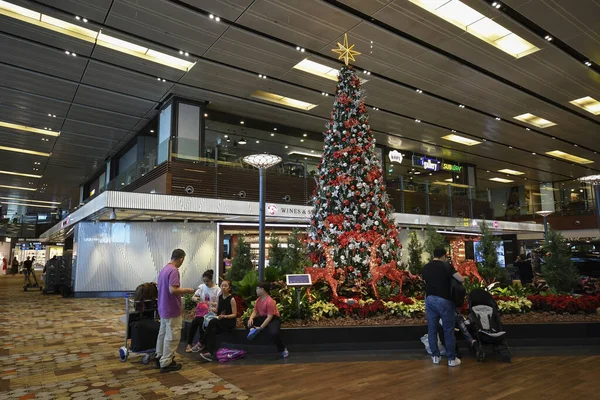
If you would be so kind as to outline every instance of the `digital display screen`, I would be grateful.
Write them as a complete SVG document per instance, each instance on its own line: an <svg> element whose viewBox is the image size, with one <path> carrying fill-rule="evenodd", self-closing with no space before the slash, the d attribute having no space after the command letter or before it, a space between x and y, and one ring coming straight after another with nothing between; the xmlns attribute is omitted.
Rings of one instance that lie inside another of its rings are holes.
<svg viewBox="0 0 600 400"><path fill-rule="evenodd" d="M290 285L294 285L298 286L303 285L307 285L305 286L311 285L311 280L310 275L306 274L295 274L293 275L286 275L287 284Z"/></svg>

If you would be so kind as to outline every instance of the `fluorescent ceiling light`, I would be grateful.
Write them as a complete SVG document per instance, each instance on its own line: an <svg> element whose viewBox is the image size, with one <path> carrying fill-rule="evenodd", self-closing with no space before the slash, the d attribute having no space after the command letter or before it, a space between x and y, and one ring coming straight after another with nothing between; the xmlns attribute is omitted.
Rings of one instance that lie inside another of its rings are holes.
<svg viewBox="0 0 600 400"><path fill-rule="evenodd" d="M414 4L432 13L478 38L517 58L523 57L539 50L540 49L477 11L469 6L458 0L409 0Z"/></svg>
<svg viewBox="0 0 600 400"><path fill-rule="evenodd" d="M15 201L20 202L31 202L47 204L57 204L55 205L62 204L59 202L48 201L44 201L29 199L18 198L10 197L0 197L0 199L5 200Z"/></svg>
<svg viewBox="0 0 600 400"><path fill-rule="evenodd" d="M333 68L328 66L308 59L304 59L292 68L305 72L327 79L337 82L339 72L339 68ZM362 85L368 81L368 80L360 78L359 79Z"/></svg>
<svg viewBox="0 0 600 400"><path fill-rule="evenodd" d="M570 101L570 103L591 113L595 115L600 115L600 101L596 100L589 96L587 96L582 98Z"/></svg>
<svg viewBox="0 0 600 400"><path fill-rule="evenodd" d="M546 152L547 155L553 156L557 158L563 159L574 163L583 164L589 164L594 163L594 161L580 157L567 153L557 150L553 150L555 151Z"/></svg>
<svg viewBox="0 0 600 400"><path fill-rule="evenodd" d="M55 206L50 206L35 204L13 203L15 202L4 202L1 204L9 205L13 205L30 207L41 208L49 208L53 209L57 207Z"/></svg>
<svg viewBox="0 0 600 400"><path fill-rule="evenodd" d="M4 146L0 146L0 151L7 151L20 153L25 154L40 156L46 157L50 157L51 153L40 152L36 151L18 148Z"/></svg>
<svg viewBox="0 0 600 400"><path fill-rule="evenodd" d="M0 174L11 175L27 177L34 178L42 178L42 175L28 174L24 173L20 173L8 171L4 171L0 170Z"/></svg>
<svg viewBox="0 0 600 400"><path fill-rule="evenodd" d="M442 139L448 140L454 142L465 145L470 146L472 146L480 144L481 142L465 137L459 135L453 134L448 134L450 135L443 136Z"/></svg>
<svg viewBox="0 0 600 400"><path fill-rule="evenodd" d="M36 189L34 188L28 188L15 186L5 185L0 185L0 188L14 189L21 190L32 191L36 191Z"/></svg>
<svg viewBox="0 0 600 400"><path fill-rule="evenodd" d="M60 131L57 132L48 130L30 127L27 126L0 121L0 127L8 128L11 129L24 131L50 136L56 137L60 135Z"/></svg>
<svg viewBox="0 0 600 400"><path fill-rule="evenodd" d="M511 183L515 181L503 178L495 177L488 180L493 181L503 183Z"/></svg>
<svg viewBox="0 0 600 400"><path fill-rule="evenodd" d="M519 176L517 175L524 175L524 172L522 172L510 169L502 169L497 172L508 174L511 175Z"/></svg>
<svg viewBox="0 0 600 400"><path fill-rule="evenodd" d="M320 158L322 157L322 154L318 153L308 153L300 151L293 151L287 154L290 155L299 155L311 157Z"/></svg>
<svg viewBox="0 0 600 400"><path fill-rule="evenodd" d="M267 92L258 90L250 96L256 98L266 101L279 104L286 106L304 110L307 111L317 106L317 105L283 96L272 93Z"/></svg>
<svg viewBox="0 0 600 400"><path fill-rule="evenodd" d="M530 113L526 113L521 115L520 115L513 117L513 118L518 120L535 126L541 128L545 128L553 126L557 124L550 121L540 117L534 115Z"/></svg>
<svg viewBox="0 0 600 400"><path fill-rule="evenodd" d="M469 185L464 184L460 184L456 183L448 182L434 181L436 182L432 182L432 184L437 185L447 186L449 185L453 187L464 188L469 188Z"/></svg>
<svg viewBox="0 0 600 400"><path fill-rule="evenodd" d="M0 14L40 27L50 30L72 37L102 46L117 51L183 71L188 72L196 63L176 57L133 43L107 35L99 31L82 27L78 25L69 22L0 0Z"/></svg>

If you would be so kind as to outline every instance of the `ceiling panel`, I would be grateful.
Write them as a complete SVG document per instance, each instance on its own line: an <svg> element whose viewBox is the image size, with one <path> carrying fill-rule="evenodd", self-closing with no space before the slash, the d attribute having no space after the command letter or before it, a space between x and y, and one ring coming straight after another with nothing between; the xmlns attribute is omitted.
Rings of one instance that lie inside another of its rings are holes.
<svg viewBox="0 0 600 400"><path fill-rule="evenodd" d="M108 139L106 140L120 141L128 132L128 130L108 127L101 124L97 124L69 119L65 121L62 131L94 137Z"/></svg>
<svg viewBox="0 0 600 400"><path fill-rule="evenodd" d="M12 88L26 92L50 97L67 101L71 101L77 88L77 84L63 79L53 77L37 72L24 70L18 66L13 66L0 64L0 86Z"/></svg>
<svg viewBox="0 0 600 400"><path fill-rule="evenodd" d="M87 106L77 104L73 104L67 118L90 123L100 124L106 126L126 130L130 130L136 125L140 118L119 113L102 110Z"/></svg>
<svg viewBox="0 0 600 400"><path fill-rule="evenodd" d="M70 13L74 15L78 15L82 17L86 17L91 20L103 22L109 10L113 0L37 0L41 3L44 3L48 5Z"/></svg>
<svg viewBox="0 0 600 400"><path fill-rule="evenodd" d="M234 21L252 4L254 0L183 0L183 2L207 11L223 18Z"/></svg>
<svg viewBox="0 0 600 400"><path fill-rule="evenodd" d="M151 101L141 99L131 96L115 93L111 91L84 85L81 85L73 102L83 105L116 112L124 112L129 115L135 117L143 117L150 110L156 107L158 103Z"/></svg>

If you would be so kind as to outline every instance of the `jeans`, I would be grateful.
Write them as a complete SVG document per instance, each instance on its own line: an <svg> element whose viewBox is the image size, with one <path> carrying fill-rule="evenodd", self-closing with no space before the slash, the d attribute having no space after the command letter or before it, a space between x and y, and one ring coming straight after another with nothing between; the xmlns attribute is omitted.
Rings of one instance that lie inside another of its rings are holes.
<svg viewBox="0 0 600 400"><path fill-rule="evenodd" d="M455 321L456 325L463 335L464 339L469 343L470 343L474 340L473 339L465 324L463 316L457 311L455 314Z"/></svg>
<svg viewBox="0 0 600 400"><path fill-rule="evenodd" d="M283 352L286 348L282 340L280 331L281 327L281 320L277 317L273 317L270 323L266 326L265 330L270 337L272 342L276 345L278 352ZM254 326L259 327L263 324L267 317L257 316L254 320ZM244 327L248 330L248 319L244 319Z"/></svg>
<svg viewBox="0 0 600 400"><path fill-rule="evenodd" d="M456 341L454 332L455 320L455 306L452 301L436 296L427 296L425 300L425 308L428 325L428 339L430 348L433 356L440 356L440 352L438 347L437 332L440 318L442 321L445 343L448 359L453 361L456 357Z"/></svg>
<svg viewBox="0 0 600 400"><path fill-rule="evenodd" d="M192 345L194 337L195 337L197 331L200 330L200 339L202 339L203 333L203 326L204 318L199 316L196 316L192 321L190 330L188 334L187 343L188 345Z"/></svg>
<svg viewBox="0 0 600 400"><path fill-rule="evenodd" d="M206 351L214 355L216 348L216 336L220 333L229 331L233 331L235 329L236 321L235 319L221 319L213 318L209 322L203 335L200 342L206 346Z"/></svg>
<svg viewBox="0 0 600 400"><path fill-rule="evenodd" d="M160 360L160 364L161 368L169 366L172 362L181 337L182 321L182 316L171 318L161 318L160 323L160 328L156 346L156 358Z"/></svg>

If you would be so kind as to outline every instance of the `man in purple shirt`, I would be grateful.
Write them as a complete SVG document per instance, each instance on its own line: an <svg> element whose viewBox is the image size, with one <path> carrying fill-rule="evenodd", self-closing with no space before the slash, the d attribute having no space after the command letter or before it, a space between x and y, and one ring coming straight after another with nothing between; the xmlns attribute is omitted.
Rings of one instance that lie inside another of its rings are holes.
<svg viewBox="0 0 600 400"><path fill-rule="evenodd" d="M174 360L176 350L180 341L182 325L182 321L181 296L188 293L192 294L196 291L193 289L180 288L180 278L179 269L183 263L186 255L184 251L180 249L175 249L172 254L171 260L160 272L157 280L158 292L158 310L160 318L160 328L156 346L156 362L162 373L163 372L177 371L181 369L181 364L177 364Z"/></svg>

